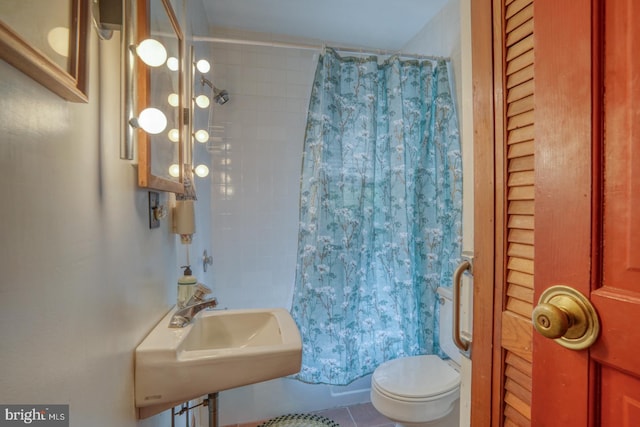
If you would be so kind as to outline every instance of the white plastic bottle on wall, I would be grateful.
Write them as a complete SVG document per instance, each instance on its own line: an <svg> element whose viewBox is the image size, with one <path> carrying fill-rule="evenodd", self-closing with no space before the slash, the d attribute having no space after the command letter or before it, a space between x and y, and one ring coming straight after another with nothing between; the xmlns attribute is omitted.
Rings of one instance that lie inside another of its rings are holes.
<svg viewBox="0 0 640 427"><path fill-rule="evenodd" d="M192 270L191 272L190 266L183 266L184 270L183 276L181 276L178 280L177 307L181 308L185 307L186 303L191 297L194 293L197 282L196 277L192 275Z"/></svg>

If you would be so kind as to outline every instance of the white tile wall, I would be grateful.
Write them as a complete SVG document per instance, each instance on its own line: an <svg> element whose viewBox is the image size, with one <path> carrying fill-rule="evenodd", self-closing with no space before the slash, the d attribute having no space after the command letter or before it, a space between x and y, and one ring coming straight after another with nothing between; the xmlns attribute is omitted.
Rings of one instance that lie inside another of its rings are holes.
<svg viewBox="0 0 640 427"><path fill-rule="evenodd" d="M314 59L316 52L307 50L209 43L214 65L210 76L216 87L228 90L231 100L223 106L215 106L212 126L224 126L222 143L216 145L211 153L213 165L211 203L214 288L221 305L227 307L289 307L295 272L295 259L297 239L299 181L307 107L316 63Z"/></svg>

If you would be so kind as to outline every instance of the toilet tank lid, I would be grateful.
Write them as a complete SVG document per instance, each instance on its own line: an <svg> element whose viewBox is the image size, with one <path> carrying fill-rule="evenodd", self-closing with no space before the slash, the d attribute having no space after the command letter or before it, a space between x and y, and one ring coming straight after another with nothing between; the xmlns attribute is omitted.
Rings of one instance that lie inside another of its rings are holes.
<svg viewBox="0 0 640 427"><path fill-rule="evenodd" d="M460 385L460 374L441 358L435 355L425 355L400 358L385 362L377 368L372 376L372 380L380 389L389 394L407 398L427 398L451 391Z"/></svg>

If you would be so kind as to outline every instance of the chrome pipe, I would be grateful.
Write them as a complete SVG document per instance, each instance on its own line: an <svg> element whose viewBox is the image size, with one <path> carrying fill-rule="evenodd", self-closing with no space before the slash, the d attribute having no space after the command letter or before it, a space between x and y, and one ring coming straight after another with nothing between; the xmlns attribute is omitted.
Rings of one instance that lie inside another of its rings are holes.
<svg viewBox="0 0 640 427"><path fill-rule="evenodd" d="M209 416L208 423L208 427L218 427L218 392L214 393L210 393L208 396L208 412Z"/></svg>
<svg viewBox="0 0 640 427"><path fill-rule="evenodd" d="M136 130L130 123L136 116L137 93L136 84L137 67L135 55L131 47L136 45L136 41L135 24L137 20L138 13L136 0L124 0L122 12L121 49L121 110L124 115L124 120L121 124L120 158L124 160L133 160Z"/></svg>

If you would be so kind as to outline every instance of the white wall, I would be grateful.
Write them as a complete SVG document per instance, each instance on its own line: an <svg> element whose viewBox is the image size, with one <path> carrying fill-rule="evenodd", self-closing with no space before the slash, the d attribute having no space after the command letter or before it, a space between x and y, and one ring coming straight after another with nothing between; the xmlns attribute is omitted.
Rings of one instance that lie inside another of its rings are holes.
<svg viewBox="0 0 640 427"><path fill-rule="evenodd" d="M455 88L458 106L460 106L462 99L461 94L462 64L460 21L460 2L465 0L449 0L437 15L428 22L418 34L403 47L403 52L408 52L450 58L454 74Z"/></svg>
<svg viewBox="0 0 640 427"><path fill-rule="evenodd" d="M167 412L140 422L136 420L133 393L134 349L175 302L179 247L166 219L158 230L148 228L147 191L137 188L135 163L119 160L119 32L109 41L99 41L92 30L89 46L89 104L77 104L66 102L0 60L0 179L1 183L0 224L0 402L4 404L69 404L71 427L166 426L170 424ZM161 200L167 202L167 194L161 194Z"/></svg>

